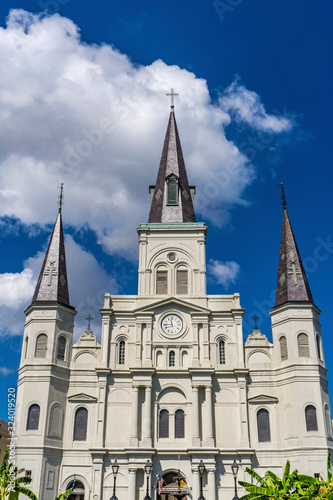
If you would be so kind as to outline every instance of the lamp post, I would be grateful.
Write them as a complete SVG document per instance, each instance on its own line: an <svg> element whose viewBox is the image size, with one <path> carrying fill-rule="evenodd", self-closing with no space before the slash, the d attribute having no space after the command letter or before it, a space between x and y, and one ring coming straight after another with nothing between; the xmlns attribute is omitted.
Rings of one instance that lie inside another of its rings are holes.
<svg viewBox="0 0 333 500"><path fill-rule="evenodd" d="M114 477L113 495L112 496L110 500L118 500L116 496L116 477L119 470L119 465L117 461L116 459L112 465L112 469Z"/></svg>
<svg viewBox="0 0 333 500"><path fill-rule="evenodd" d="M146 495L144 499L145 500L152 500L149 494L149 480L152 469L152 463L148 460L145 465L145 467L144 467L147 478Z"/></svg>
<svg viewBox="0 0 333 500"><path fill-rule="evenodd" d="M199 473L200 479L200 496L198 500L205 500L204 496L203 495L203 475L205 471L205 466L202 460L201 460L198 466Z"/></svg>
<svg viewBox="0 0 333 500"><path fill-rule="evenodd" d="M239 500L237 492L237 476L239 468L239 464L238 464L235 459L232 465L231 464L232 471L234 478L235 495L233 499L234 500Z"/></svg>

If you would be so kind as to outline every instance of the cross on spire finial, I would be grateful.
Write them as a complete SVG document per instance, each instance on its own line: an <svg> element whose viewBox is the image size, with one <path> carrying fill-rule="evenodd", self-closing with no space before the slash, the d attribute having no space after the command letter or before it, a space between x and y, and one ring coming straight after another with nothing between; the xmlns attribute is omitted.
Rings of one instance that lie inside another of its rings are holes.
<svg viewBox="0 0 333 500"><path fill-rule="evenodd" d="M171 93L168 93L165 95L170 96L171 96L171 109L174 109L174 96L178 96L179 94L174 92L174 90L175 89L171 88Z"/></svg>
<svg viewBox="0 0 333 500"><path fill-rule="evenodd" d="M280 187L282 192L282 205L284 209L286 209L287 203L285 193L283 182L281 182L281 183L276 186L279 187Z"/></svg>
<svg viewBox="0 0 333 500"><path fill-rule="evenodd" d="M95 318L93 318L90 313L85 319L88 321L88 326L87 330L90 331L91 329L91 321Z"/></svg>
<svg viewBox="0 0 333 500"><path fill-rule="evenodd" d="M59 211L60 213L62 208L63 202L63 183L60 183L62 184L57 187L60 188L59 205Z"/></svg>
<svg viewBox="0 0 333 500"><path fill-rule="evenodd" d="M259 318L256 314L250 319L253 319L255 323L255 328L253 329L257 330L258 328L257 321Z"/></svg>

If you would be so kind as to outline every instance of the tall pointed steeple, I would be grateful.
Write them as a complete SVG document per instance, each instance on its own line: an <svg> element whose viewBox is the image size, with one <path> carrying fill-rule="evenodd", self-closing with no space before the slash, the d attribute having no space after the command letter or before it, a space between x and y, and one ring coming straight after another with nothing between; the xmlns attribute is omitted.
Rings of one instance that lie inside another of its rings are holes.
<svg viewBox="0 0 333 500"><path fill-rule="evenodd" d="M41 301L46 302L53 301L61 303L65 305L70 305L69 298L65 251L64 239L61 210L62 200L62 190L61 190L59 210L51 237L41 270L32 301L32 303Z"/></svg>
<svg viewBox="0 0 333 500"><path fill-rule="evenodd" d="M175 222L196 222L192 196L195 188L189 185L183 155L174 112L172 105L159 168L155 187L151 185L151 192L153 189L149 219L148 223Z"/></svg>
<svg viewBox="0 0 333 500"><path fill-rule="evenodd" d="M313 303L313 299L296 241L291 225L284 200L284 206L282 230L279 264L275 307L287 302L306 302Z"/></svg>

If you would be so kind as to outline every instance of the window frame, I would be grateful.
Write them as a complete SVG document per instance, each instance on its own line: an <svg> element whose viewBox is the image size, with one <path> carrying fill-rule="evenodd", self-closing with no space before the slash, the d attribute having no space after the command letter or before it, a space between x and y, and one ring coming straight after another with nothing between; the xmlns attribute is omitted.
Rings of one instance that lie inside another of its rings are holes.
<svg viewBox="0 0 333 500"><path fill-rule="evenodd" d="M161 439L169 439L170 435L170 414L168 410L164 408L159 411L158 426L158 438ZM166 427L167 432L164 433L168 435L161 435L161 428L162 430L161 420L162 414L167 416L167 419L166 419L164 424Z"/></svg>
<svg viewBox="0 0 333 500"><path fill-rule="evenodd" d="M38 431L40 422L41 410L40 405L37 403L31 403L28 408L26 423L26 431L30 432L31 431ZM37 426L34 428L29 427L30 413L33 407L39 408L38 409L38 415L37 422Z"/></svg>
<svg viewBox="0 0 333 500"><path fill-rule="evenodd" d="M81 405L77 407L74 412L73 431L73 442L85 442L87 441L88 433L88 423L89 413L88 409L84 406ZM77 412L81 410L85 410L86 417L85 432L85 438L83 439L77 439L76 436L76 426Z"/></svg>
<svg viewBox="0 0 333 500"><path fill-rule="evenodd" d="M185 439L185 413L183 409L182 408L178 408L174 413L174 438L177 439ZM180 414L181 411L182 417L182 431L183 431L181 436L177 436L177 414Z"/></svg>
<svg viewBox="0 0 333 500"><path fill-rule="evenodd" d="M270 411L266 408L262 407L257 409L256 416L256 421L257 431L258 443L271 443L272 441L271 431L270 416ZM262 421L260 422L259 423L260 415L264 415L263 414L267 415L268 428L266 429L260 428L260 424L262 424ZM265 431L267 434L266 438L265 436Z"/></svg>
<svg viewBox="0 0 333 500"><path fill-rule="evenodd" d="M310 403L305 406L304 410L304 414L306 427L306 432L318 432L318 426L317 409L315 405L311 403ZM306 411L311 409L314 409L314 419L313 416L309 417ZM312 427L312 426L317 428L309 428Z"/></svg>
<svg viewBox="0 0 333 500"><path fill-rule="evenodd" d="M45 332L41 332L36 336L35 347L34 358L39 359L46 359L47 355L48 343L48 336ZM44 352L43 350L37 350L38 344L38 342L41 337L46 337L46 344L45 351L45 356L37 356L37 352Z"/></svg>

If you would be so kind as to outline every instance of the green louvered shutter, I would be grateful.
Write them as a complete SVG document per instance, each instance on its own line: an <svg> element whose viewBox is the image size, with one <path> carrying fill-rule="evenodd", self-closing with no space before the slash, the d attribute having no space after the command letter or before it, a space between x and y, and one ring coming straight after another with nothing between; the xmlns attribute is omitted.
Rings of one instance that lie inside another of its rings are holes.
<svg viewBox="0 0 333 500"><path fill-rule="evenodd" d="M169 180L168 185L168 189L167 204L170 205L177 205L178 203L178 184L176 180Z"/></svg>

